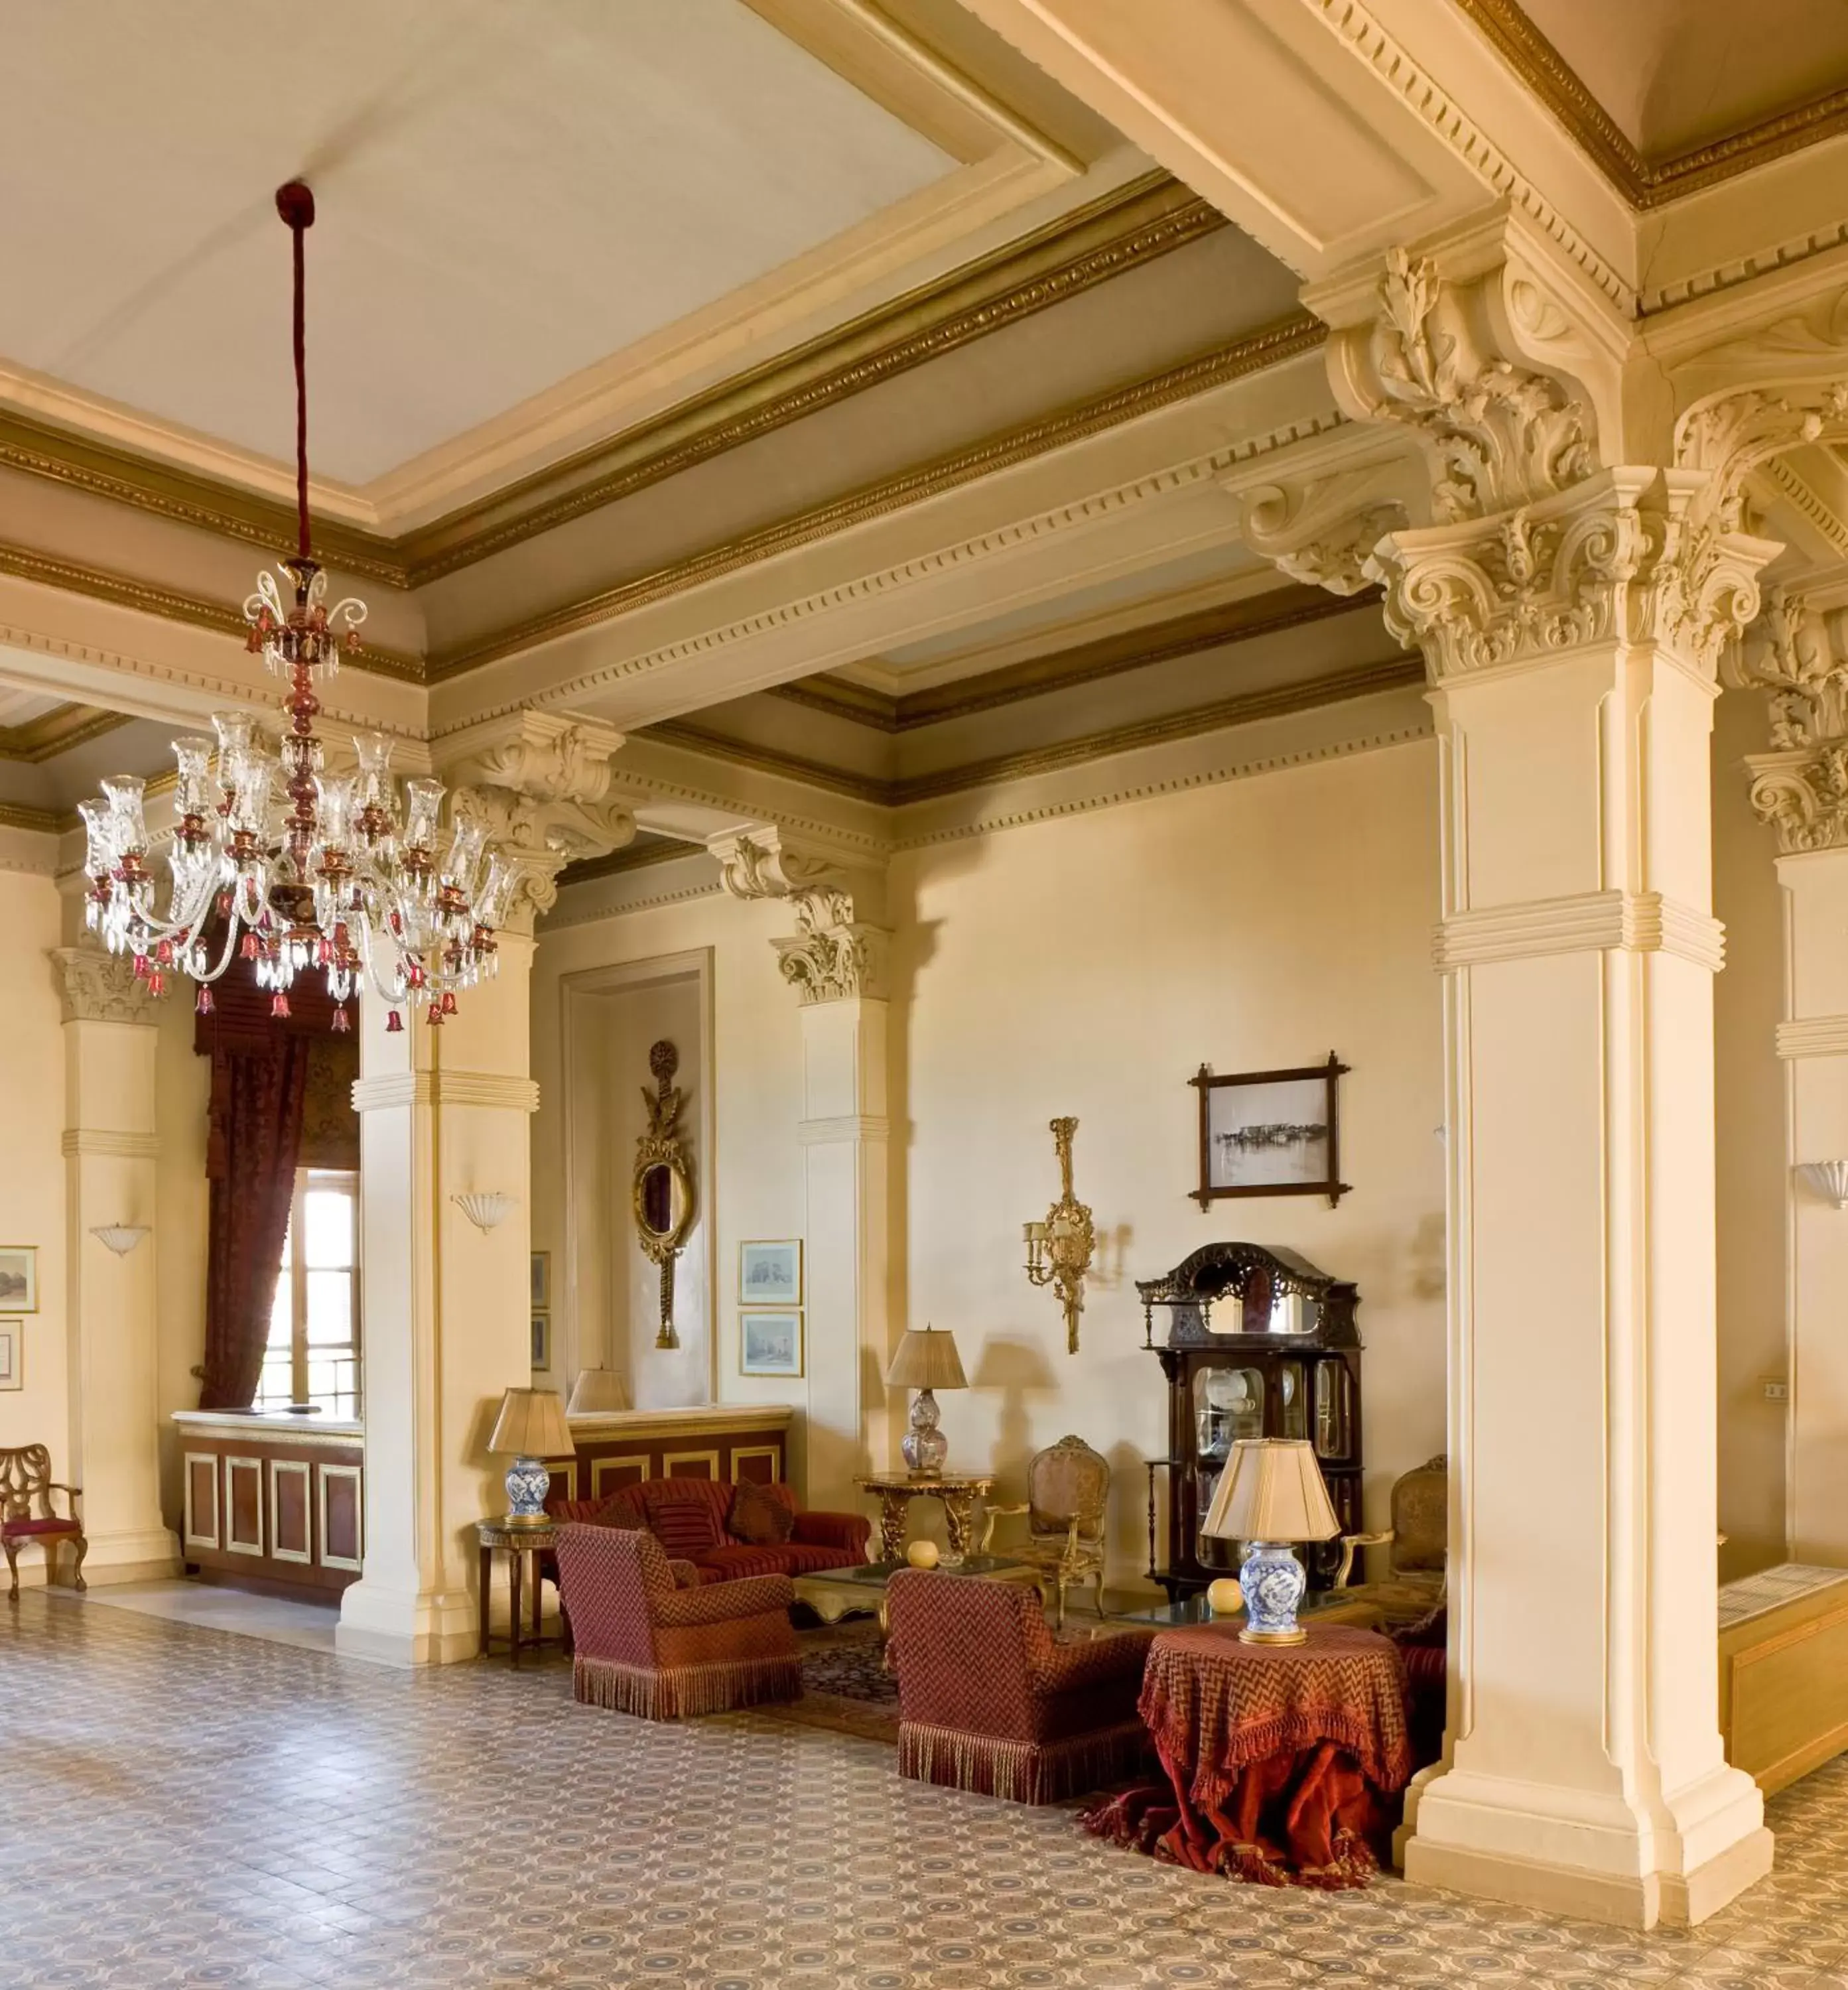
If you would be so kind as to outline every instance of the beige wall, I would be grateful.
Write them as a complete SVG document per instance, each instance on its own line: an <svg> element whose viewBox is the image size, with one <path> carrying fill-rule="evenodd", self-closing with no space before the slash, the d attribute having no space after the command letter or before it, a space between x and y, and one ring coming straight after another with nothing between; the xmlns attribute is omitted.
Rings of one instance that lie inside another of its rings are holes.
<svg viewBox="0 0 1848 1990"><path fill-rule="evenodd" d="M50 1446L56 1479L68 1481L72 1457L65 1272L65 1166L61 1150L64 1105L59 998L49 952L60 943L60 903L49 877L0 871L0 929L8 936L0 958L0 1098L6 1101L7 1138L0 1145L0 1243L34 1246L37 1249L38 1311L23 1318L22 1390L0 1391L0 1447L42 1442ZM41 1581L42 1557L35 1551L21 1556L22 1582Z"/></svg>
<svg viewBox="0 0 1848 1990"><path fill-rule="evenodd" d="M158 1387L161 1432L162 1506L168 1525L180 1529L182 1504L178 1435L168 1421L173 1410L197 1408L199 1384L192 1370L203 1360L209 1203L205 1165L211 1061L193 1052L194 1021L191 986L182 983L161 1004L156 1054L156 1115L161 1144L157 1171L157 1298L158 1343Z"/></svg>
<svg viewBox="0 0 1848 1990"><path fill-rule="evenodd" d="M998 1469L1005 1495L1021 1497L1024 1459L1069 1430L1112 1459L1111 1580L1128 1581L1148 1566L1144 1459L1164 1452L1166 1391L1133 1288L1211 1240L1238 1238L1291 1248L1360 1288L1368 1513L1382 1525L1391 1479L1442 1448L1445 1436L1441 1017L1429 941L1437 905L1435 749L1425 742L1014 830L906 857L895 868L894 899L913 915L901 937L896 1027L906 1037L907 1206L911 1255L907 1323L954 1330L973 1387L941 1400L952 1460ZM1333 1049L1354 1069L1341 1083L1342 1174L1355 1188L1333 1211L1320 1198L1282 1197L1197 1207L1197 1095L1187 1081L1203 1061L1221 1073L1320 1062ZM1048 1119L1076 1114L1076 1190L1093 1210L1101 1243L1075 1357L1055 1299L1025 1280L1019 1226L1042 1214L1058 1190Z"/></svg>

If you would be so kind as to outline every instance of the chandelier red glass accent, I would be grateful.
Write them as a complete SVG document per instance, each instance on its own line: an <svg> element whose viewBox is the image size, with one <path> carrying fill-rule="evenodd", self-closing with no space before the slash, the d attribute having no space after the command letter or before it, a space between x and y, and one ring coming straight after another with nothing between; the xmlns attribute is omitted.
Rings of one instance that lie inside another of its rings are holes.
<svg viewBox="0 0 1848 1990"><path fill-rule="evenodd" d="M87 834L86 922L114 953L133 955L137 976L158 996L175 970L197 982L199 1011L211 1012L211 986L240 957L272 994L272 1015L286 1018L294 976L316 968L324 973L337 1031L350 1027L349 1002L367 986L389 1004L388 1030L402 1029L402 1010L420 1001L433 1027L456 1011L456 994L491 972L518 874L503 853L487 847L483 826L457 817L440 855L443 784L426 778L399 783L391 771L392 741L382 733L355 735L355 773L328 775L314 722L321 709L314 684L336 671L341 650L357 651L365 606L351 596L328 605L328 575L312 555L308 508L304 238L315 216L311 190L295 181L277 190L277 209L292 233L293 338L297 395L297 550L260 577L244 607L250 648L287 681L287 728L273 756L252 713L215 714L216 736L177 739L168 908L157 917L144 781L124 776L104 780L102 796L79 804Z"/></svg>

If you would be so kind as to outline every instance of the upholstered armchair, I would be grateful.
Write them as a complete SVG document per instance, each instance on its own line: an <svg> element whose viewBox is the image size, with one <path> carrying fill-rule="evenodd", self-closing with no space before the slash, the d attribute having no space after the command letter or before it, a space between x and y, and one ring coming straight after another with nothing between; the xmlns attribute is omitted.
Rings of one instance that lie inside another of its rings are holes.
<svg viewBox="0 0 1848 1990"><path fill-rule="evenodd" d="M1391 1527L1382 1532L1344 1535L1336 1587L1378 1606L1388 1627L1415 1622L1427 1617L1444 1598L1448 1538L1448 1481L1446 1456L1440 1455L1396 1480L1391 1494ZM1358 1550L1372 1545L1389 1548L1389 1574L1384 1580L1350 1584Z"/></svg>
<svg viewBox="0 0 1848 1990"><path fill-rule="evenodd" d="M905 1777L1031 1804L1052 1803L1135 1771L1147 1739L1136 1709L1151 1632L1125 1632L1082 1644L1055 1645L1036 1594L1021 1586L941 1573L900 1570L889 1582L888 1663L897 1673L899 1692L899 1769Z"/></svg>
<svg viewBox="0 0 1848 1990"><path fill-rule="evenodd" d="M1108 1462L1081 1438L1068 1435L1034 1457L1028 1469L1028 1504L1015 1506L989 1506L980 1553L994 1553L997 1522L1006 1516L1027 1518L1026 1540L1007 1545L1006 1554L1030 1563L1056 1591L1056 1623L1063 1628L1067 1588L1089 1580L1094 1584L1094 1605L1101 1618L1105 1516L1111 1474Z"/></svg>
<svg viewBox="0 0 1848 1990"><path fill-rule="evenodd" d="M658 1720L723 1711L760 1703L800 1697L801 1682L797 1642L788 1615L794 1596L790 1579L780 1575L756 1576L718 1584L680 1585L660 1543L649 1533L569 1523L558 1530L560 1598L572 1628L574 1696L578 1700Z"/></svg>
<svg viewBox="0 0 1848 1990"><path fill-rule="evenodd" d="M51 1481L50 1452L43 1444L0 1449L0 1549L5 1554L10 1575L9 1601L17 1601L19 1593L17 1554L20 1547L36 1541L44 1551L47 1585L53 1580L59 1547L67 1540L74 1547L73 1584L80 1592L87 1587L81 1571L87 1545L79 1513L80 1489ZM64 1517L55 1515L52 1494L63 1493L68 1511Z"/></svg>

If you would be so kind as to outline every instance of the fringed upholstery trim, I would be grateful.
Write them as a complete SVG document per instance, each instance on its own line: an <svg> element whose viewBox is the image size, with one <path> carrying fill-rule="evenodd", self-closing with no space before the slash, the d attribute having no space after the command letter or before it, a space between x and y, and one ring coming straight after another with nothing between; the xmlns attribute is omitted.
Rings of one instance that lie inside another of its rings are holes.
<svg viewBox="0 0 1848 1990"><path fill-rule="evenodd" d="M899 1772L909 1778L1033 1805L1056 1802L1133 1771L1147 1744L1147 1731L1138 1720L1055 1742L1037 1743L984 1737L918 1723L901 1723L899 1737Z"/></svg>
<svg viewBox="0 0 1848 1990"><path fill-rule="evenodd" d="M573 1692L576 1700L651 1720L662 1720L723 1712L767 1702L796 1700L802 1694L799 1657L715 1662L665 1669L637 1667L579 1655L573 1661Z"/></svg>

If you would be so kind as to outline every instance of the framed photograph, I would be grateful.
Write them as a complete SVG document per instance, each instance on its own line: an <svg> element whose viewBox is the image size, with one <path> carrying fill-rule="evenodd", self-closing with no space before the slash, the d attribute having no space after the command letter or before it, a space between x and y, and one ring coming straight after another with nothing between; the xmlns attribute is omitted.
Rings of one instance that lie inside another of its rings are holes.
<svg viewBox="0 0 1848 1990"><path fill-rule="evenodd" d="M1204 1212L1215 1199L1273 1194L1327 1194L1333 1207L1350 1187L1339 1179L1337 1080L1350 1069L1331 1053L1326 1065L1217 1077L1204 1065L1190 1083L1197 1089L1199 1105L1200 1186L1193 1195Z"/></svg>
<svg viewBox="0 0 1848 1990"><path fill-rule="evenodd" d="M549 1370L551 1365L551 1326L549 1312L534 1311L531 1316L531 1367L535 1371Z"/></svg>
<svg viewBox="0 0 1848 1990"><path fill-rule="evenodd" d="M0 1318L0 1391L20 1391L23 1388L22 1357L24 1320L19 1317Z"/></svg>
<svg viewBox="0 0 1848 1990"><path fill-rule="evenodd" d="M535 1251L531 1255L531 1292L529 1304L533 1309L549 1309L551 1304L550 1252Z"/></svg>
<svg viewBox="0 0 1848 1990"><path fill-rule="evenodd" d="M800 1307L803 1302L803 1245L800 1240L741 1242L738 1296L740 1306Z"/></svg>
<svg viewBox="0 0 1848 1990"><path fill-rule="evenodd" d="M0 1311L10 1314L35 1313L39 1308L36 1267L36 1246L0 1246Z"/></svg>
<svg viewBox="0 0 1848 1990"><path fill-rule="evenodd" d="M803 1374L803 1323L802 1313L793 1310L742 1312L739 1316L740 1373L752 1376L800 1377Z"/></svg>

